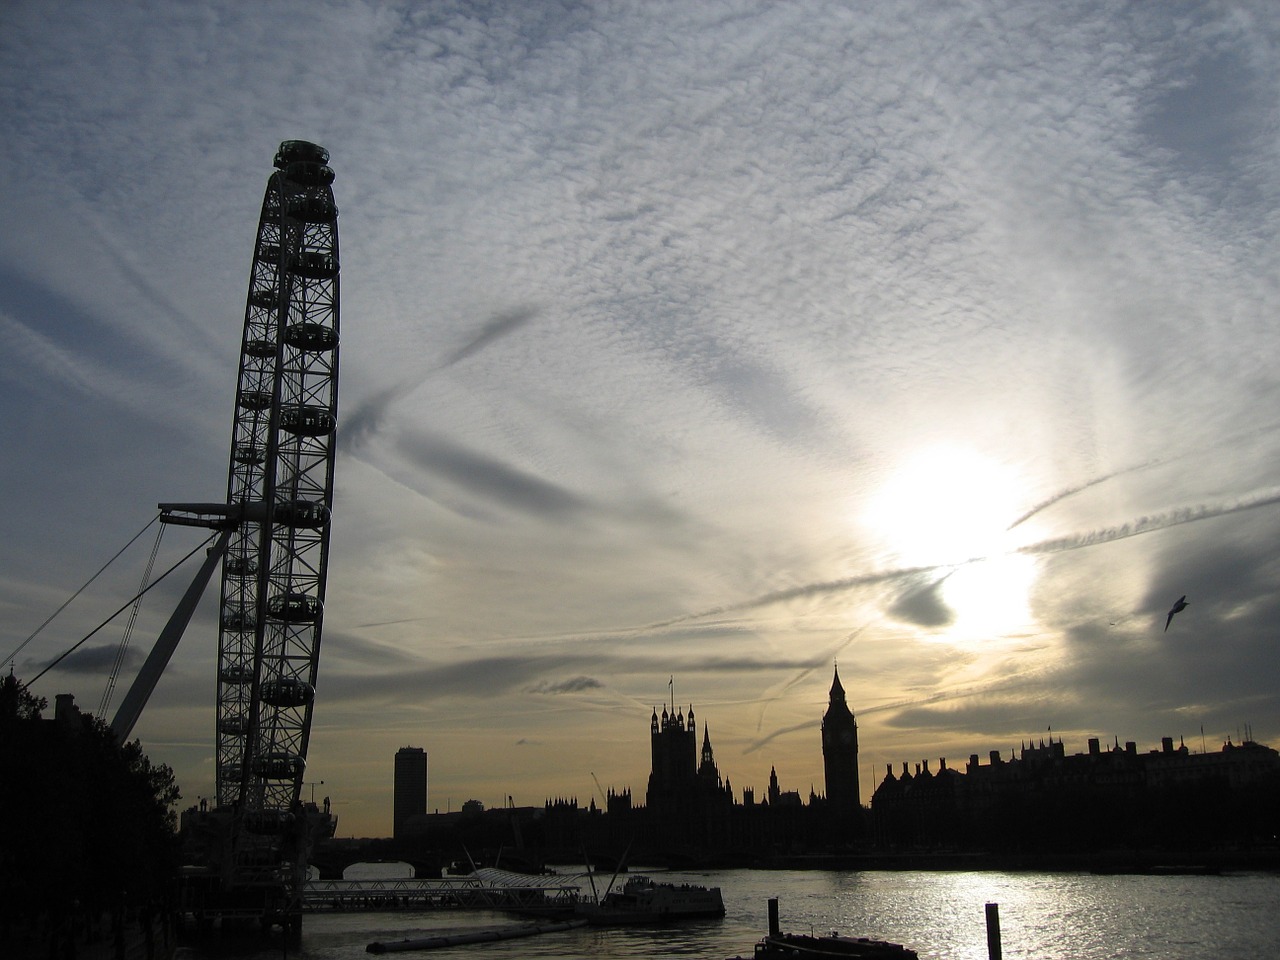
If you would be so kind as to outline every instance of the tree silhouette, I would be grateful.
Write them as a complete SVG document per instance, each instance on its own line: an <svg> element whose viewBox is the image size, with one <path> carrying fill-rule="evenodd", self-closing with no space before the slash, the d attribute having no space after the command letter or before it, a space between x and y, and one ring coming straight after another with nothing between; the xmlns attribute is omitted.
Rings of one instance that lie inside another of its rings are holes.
<svg viewBox="0 0 1280 960"><path fill-rule="evenodd" d="M47 707L47 699L34 697L27 689L13 674L11 666L10 674L0 679L0 725L21 720L40 720L42 711Z"/></svg>
<svg viewBox="0 0 1280 960"><path fill-rule="evenodd" d="M104 720L79 712L68 700L51 720L42 717L48 702L31 694L12 674L0 680L0 822L5 826L0 848L0 956L23 956L37 930L42 937L61 938L78 929L90 929L103 915L156 909L172 892L177 866L176 821L173 806L181 796L169 766L151 764L137 740L121 745Z"/></svg>

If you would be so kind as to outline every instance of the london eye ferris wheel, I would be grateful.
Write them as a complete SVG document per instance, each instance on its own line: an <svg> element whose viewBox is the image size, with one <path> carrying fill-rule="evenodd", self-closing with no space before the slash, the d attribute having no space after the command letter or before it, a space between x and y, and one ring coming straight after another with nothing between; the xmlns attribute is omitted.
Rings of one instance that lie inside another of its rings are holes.
<svg viewBox="0 0 1280 960"><path fill-rule="evenodd" d="M216 787L219 806L237 803L245 810L284 810L298 801L303 781L322 632L333 486L339 347L339 262L337 217L328 152L317 144L295 140L281 143L261 209L246 302L228 472L227 503L238 516L222 566L218 653Z"/></svg>
<svg viewBox="0 0 1280 960"><path fill-rule="evenodd" d="M322 631L330 533L337 412L339 325L339 260L336 207L331 187L334 177L326 149L304 140L281 142L261 208L247 292L230 449L226 503L160 504L163 521L223 530L206 564L208 578L216 555L222 557L217 668L216 747L216 804L261 825L281 824L299 802L309 740ZM123 704L115 726L126 733L150 690L145 684L132 707ZM160 669L177 638L172 639L161 657Z"/></svg>

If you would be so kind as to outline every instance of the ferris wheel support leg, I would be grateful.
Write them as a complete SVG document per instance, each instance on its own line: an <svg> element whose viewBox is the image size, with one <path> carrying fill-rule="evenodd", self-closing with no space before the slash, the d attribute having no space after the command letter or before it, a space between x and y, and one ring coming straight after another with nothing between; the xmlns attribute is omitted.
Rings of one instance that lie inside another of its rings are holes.
<svg viewBox="0 0 1280 960"><path fill-rule="evenodd" d="M224 530L208 553L207 557L159 636L147 659L134 681L111 723L111 729L121 743L127 740L131 732L182 636L214 572L226 551L232 531Z"/></svg>

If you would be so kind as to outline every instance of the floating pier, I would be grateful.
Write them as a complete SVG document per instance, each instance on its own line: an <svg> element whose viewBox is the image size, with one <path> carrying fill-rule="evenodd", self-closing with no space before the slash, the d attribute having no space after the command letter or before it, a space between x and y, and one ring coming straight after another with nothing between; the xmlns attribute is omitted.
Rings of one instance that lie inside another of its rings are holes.
<svg viewBox="0 0 1280 960"><path fill-rule="evenodd" d="M302 887L302 907L309 912L328 910L346 911L490 909L565 915L571 914L580 896L580 886L570 878L554 876L531 877L498 871L482 870L467 877L430 879L334 880L310 880Z"/></svg>

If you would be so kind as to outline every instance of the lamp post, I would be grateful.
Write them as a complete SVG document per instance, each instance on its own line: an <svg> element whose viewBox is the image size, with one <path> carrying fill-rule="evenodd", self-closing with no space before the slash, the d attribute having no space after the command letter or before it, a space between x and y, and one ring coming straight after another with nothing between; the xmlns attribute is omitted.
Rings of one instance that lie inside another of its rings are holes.
<svg viewBox="0 0 1280 960"><path fill-rule="evenodd" d="M315 786L325 784L324 779L319 781L311 782L308 784L311 788L311 793L310 798L313 806L315 802Z"/></svg>

